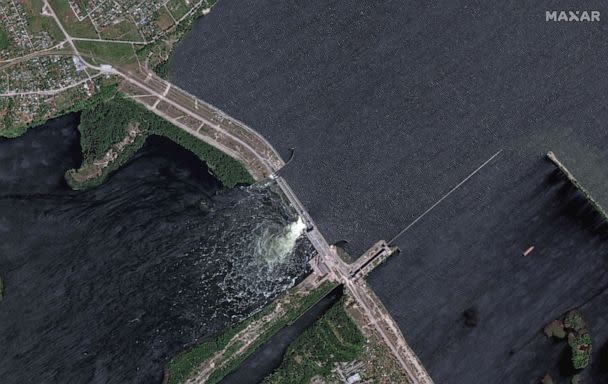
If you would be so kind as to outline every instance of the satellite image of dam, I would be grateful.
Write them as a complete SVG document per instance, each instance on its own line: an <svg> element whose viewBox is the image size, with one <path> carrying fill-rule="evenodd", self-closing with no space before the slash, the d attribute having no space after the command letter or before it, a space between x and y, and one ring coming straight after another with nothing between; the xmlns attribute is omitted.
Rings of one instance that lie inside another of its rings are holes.
<svg viewBox="0 0 608 384"><path fill-rule="evenodd" d="M0 0L0 378L2 383L135 384L486 384L608 383L608 28L605 2L519 1L490 3L477 1L329 1L318 3L260 0Z"/></svg>

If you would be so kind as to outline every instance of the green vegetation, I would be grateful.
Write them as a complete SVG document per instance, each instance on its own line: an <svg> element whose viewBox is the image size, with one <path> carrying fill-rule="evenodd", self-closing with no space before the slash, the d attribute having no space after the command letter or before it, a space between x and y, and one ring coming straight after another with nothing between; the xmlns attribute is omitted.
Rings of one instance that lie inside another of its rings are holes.
<svg viewBox="0 0 608 384"><path fill-rule="evenodd" d="M164 79L168 79L169 65L169 60L165 60L160 62L154 66L153 71L160 77Z"/></svg>
<svg viewBox="0 0 608 384"><path fill-rule="evenodd" d="M15 106L15 102L13 98L8 98L4 100L0 100L0 112L2 113L0 121L3 123L0 127L0 137L14 138L21 135L25 131L26 127L19 127L14 125L15 114L14 110Z"/></svg>
<svg viewBox="0 0 608 384"><path fill-rule="evenodd" d="M224 353L226 363L211 374L206 384L215 384L237 367L260 346L279 330L297 318L320 299L334 288L333 284L326 282L304 297L289 301L286 305L286 312L284 316L269 323L253 344L243 353L236 356L234 352L241 346L237 343ZM168 384L174 384L183 383L195 373L197 368L217 352L225 348L233 337L243 330L251 323L271 313L276 308L277 299L255 315L231 328L210 340L204 342L188 351L177 356L168 364L167 369L169 376Z"/></svg>
<svg viewBox="0 0 608 384"><path fill-rule="evenodd" d="M141 42L145 39L140 35L136 26L132 21L128 20L123 20L116 24L111 25L100 31L101 36L103 39L116 40L137 41Z"/></svg>
<svg viewBox="0 0 608 384"><path fill-rule="evenodd" d="M572 361L574 369L583 369L588 365L591 355L592 348L590 335L586 332L582 333L570 333L568 336L568 343L571 349L572 355Z"/></svg>
<svg viewBox="0 0 608 384"><path fill-rule="evenodd" d="M233 187L239 184L251 184L255 181L241 163L208 144L146 110L145 108L133 102L130 102L133 108L138 108L142 113L144 112L156 123L150 128L150 133L166 137L192 152L205 162L214 175L221 181L224 186Z"/></svg>
<svg viewBox="0 0 608 384"><path fill-rule="evenodd" d="M11 46L11 42L8 34L3 27L0 26L0 50L4 50L7 49Z"/></svg>
<svg viewBox="0 0 608 384"><path fill-rule="evenodd" d="M26 132L31 127L35 127L42 124L50 119L72 112L78 112L91 106L99 102L103 99L107 99L114 96L116 92L116 85L115 80L111 80L99 78L94 80L97 86L98 91L92 96L88 98L77 98L76 103L72 98L75 96L69 90L57 96L55 100L59 107L49 114L47 105L41 104L38 110L38 117L29 123L19 123L15 124L14 111L14 107L15 99L11 98L0 99L0 137L13 138L20 136Z"/></svg>
<svg viewBox="0 0 608 384"><path fill-rule="evenodd" d="M83 109L79 130L81 134L81 144L83 155L83 164L81 170L89 166L96 160L101 158L116 144L125 138L129 124L138 124L141 132L130 145L125 147L114 161L102 170L101 174L83 181L77 181L75 177L77 170L71 170L66 173L66 179L73 189L84 189L101 184L109 174L128 161L143 144L148 136L153 134L167 137L178 144L191 151L207 164L209 168L220 181L227 187L233 187L238 184L249 184L254 181L245 168L237 161L225 154L150 112L142 106L125 98L117 92L115 86L104 86L91 99L76 104L74 108Z"/></svg>
<svg viewBox="0 0 608 384"><path fill-rule="evenodd" d="M578 332L586 329L586 324L583 318L581 313L575 310L572 310L567 313L564 320L564 328Z"/></svg>
<svg viewBox="0 0 608 384"><path fill-rule="evenodd" d="M167 30L167 34L165 38L140 48L137 52L137 55L142 61L147 60L150 67L156 71L158 65L167 60L171 53L176 42L180 41L184 34L190 30L193 24L199 17L203 16L204 12L216 4L217 0L207 0L204 6L200 7L197 11L193 12L176 26L174 25ZM173 17L179 20L189 12L190 8L184 6L183 0L171 0L166 4ZM160 66L161 73L157 73L160 77L163 70L162 66Z"/></svg>
<svg viewBox="0 0 608 384"><path fill-rule="evenodd" d="M169 0L167 3L167 7L175 19L178 20L185 16L190 9L183 0Z"/></svg>
<svg viewBox="0 0 608 384"><path fill-rule="evenodd" d="M41 0L29 0L21 3L24 5L27 16L27 28L30 33L37 34L43 31L48 32L55 42L62 41L65 37L53 19L42 15L43 1Z"/></svg>
<svg viewBox="0 0 608 384"><path fill-rule="evenodd" d="M572 310L567 313L565 317L564 324L565 329L569 331L568 336L568 343L571 349L572 355L572 361L574 369L583 369L588 365L591 355L592 349L592 345L590 336L588 332L586 324L580 312L576 310Z"/></svg>
<svg viewBox="0 0 608 384"><path fill-rule="evenodd" d="M80 41L75 41L76 48L84 56L91 59L96 64L110 64L115 66L119 66L137 61L134 50L131 44L108 42Z"/></svg>
<svg viewBox="0 0 608 384"><path fill-rule="evenodd" d="M82 38L99 38L95 28L91 21L86 17L83 21L78 21L77 17L70 8L68 0L49 0L49 2L56 13L62 24L70 36Z"/></svg>
<svg viewBox="0 0 608 384"><path fill-rule="evenodd" d="M174 24L173 19L171 15L168 10L162 7L154 13L154 21L158 29L165 31L171 28Z"/></svg>
<svg viewBox="0 0 608 384"><path fill-rule="evenodd" d="M549 337L553 336L562 339L567 333L567 339L571 352L571 358L573 369L580 370L588 366L591 357L592 349L592 342L586 324L582 315L578 310L571 310L565 316L563 322L558 319L551 322L544 329L544 333ZM577 382L574 380L580 380L580 377L572 377L572 382Z"/></svg>
<svg viewBox="0 0 608 384"><path fill-rule="evenodd" d="M264 384L308 384L313 377L317 376L328 377L337 362L349 362L358 358L362 354L365 339L356 325L346 312L344 308L344 299L337 303L310 328L301 335L290 345L281 365L274 373L265 379Z"/></svg>

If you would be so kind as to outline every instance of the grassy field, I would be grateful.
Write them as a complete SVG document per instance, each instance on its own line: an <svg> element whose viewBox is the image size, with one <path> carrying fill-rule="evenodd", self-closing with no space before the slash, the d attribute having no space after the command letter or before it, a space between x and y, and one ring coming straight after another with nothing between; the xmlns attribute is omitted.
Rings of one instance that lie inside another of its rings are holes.
<svg viewBox="0 0 608 384"><path fill-rule="evenodd" d="M134 50L131 44L103 42L81 41L76 41L75 44L79 52L84 56L88 58L95 64L110 64L117 66L128 64L137 60Z"/></svg>
<svg viewBox="0 0 608 384"><path fill-rule="evenodd" d="M190 9L185 3L183 0L169 0L166 5L168 9L176 20L178 20L186 14Z"/></svg>
<svg viewBox="0 0 608 384"><path fill-rule="evenodd" d="M344 298L337 303L310 328L301 335L290 345L282 363L276 371L264 380L264 384L308 384L313 377L318 376L328 379L333 375L331 371L338 362L350 362L358 358L363 351L365 339L353 321L344 310Z"/></svg>
<svg viewBox="0 0 608 384"><path fill-rule="evenodd" d="M144 39L140 34L136 26L132 21L124 20L119 23L112 25L100 31L101 37L104 39L116 40L139 41L143 41Z"/></svg>
<svg viewBox="0 0 608 384"><path fill-rule="evenodd" d="M69 5L68 0L48 0L53 9L56 13L67 32L73 37L90 38L99 38L93 25L89 19L86 19L82 21L78 21L78 19L72 10Z"/></svg>
<svg viewBox="0 0 608 384"><path fill-rule="evenodd" d="M27 13L27 28L30 33L34 35L46 30L51 36L55 42L63 41L64 37L61 31L52 18L41 15L43 4L43 0L29 0L27 1L23 1L24 6Z"/></svg>
<svg viewBox="0 0 608 384"><path fill-rule="evenodd" d="M197 368L217 352L222 350L234 336L253 322L272 312L276 307L277 299L260 312L210 340L205 342L184 353L179 355L169 363L167 369L169 376L168 384L178 384L183 383L195 373ZM305 297L289 301L285 315L279 319L267 325L264 331L245 353L238 355L231 353L240 345L236 345L230 350L225 353L225 364L211 374L206 384L217 383L230 372L237 367L261 345L283 327L298 317L327 293L333 289L334 285L326 282Z"/></svg>
<svg viewBox="0 0 608 384"><path fill-rule="evenodd" d="M168 29L174 25L173 19L171 14L163 7L157 11L157 16L155 22L156 25L159 29L164 31Z"/></svg>

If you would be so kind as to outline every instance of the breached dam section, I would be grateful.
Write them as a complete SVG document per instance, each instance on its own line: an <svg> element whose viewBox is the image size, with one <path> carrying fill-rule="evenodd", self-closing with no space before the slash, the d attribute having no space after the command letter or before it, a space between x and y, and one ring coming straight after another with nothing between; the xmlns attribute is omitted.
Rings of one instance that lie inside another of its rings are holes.
<svg viewBox="0 0 608 384"><path fill-rule="evenodd" d="M76 192L68 189L63 177L66 170L79 165L80 157L76 115L70 115L32 129L20 138L0 141L0 272L5 284L5 297L0 303L0 339L3 344L0 361L0 375L3 383L51 382L56 383L160 383L165 363L179 352L252 314L305 275L311 250L302 233L302 223L293 209L286 203L272 183L225 190L194 155L164 138L152 137L133 159L98 188Z"/></svg>

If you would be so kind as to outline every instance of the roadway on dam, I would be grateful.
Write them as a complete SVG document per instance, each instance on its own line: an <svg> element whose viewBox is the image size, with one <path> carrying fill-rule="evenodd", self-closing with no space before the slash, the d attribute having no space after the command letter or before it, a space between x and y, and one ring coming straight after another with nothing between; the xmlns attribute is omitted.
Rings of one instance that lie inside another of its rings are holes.
<svg viewBox="0 0 608 384"><path fill-rule="evenodd" d="M595 138L605 135L608 99L608 44L605 23L557 23L545 21L545 11L554 7L548 2L487 3L390 1L383 2L329 1L313 5L300 2L246 1L221 1L209 15L199 20L177 49L171 63L171 81L244 122L265 136L287 161L294 147L295 155L282 172L329 242L348 240L351 253L358 255L380 238L391 238L490 156L505 146L531 148L540 155L554 143L568 143L561 152L564 159L596 194L599 200L608 202L608 192L600 191L598 174L607 168L608 156Z"/></svg>

